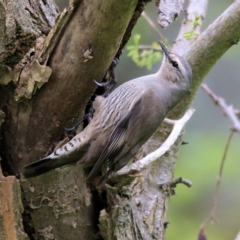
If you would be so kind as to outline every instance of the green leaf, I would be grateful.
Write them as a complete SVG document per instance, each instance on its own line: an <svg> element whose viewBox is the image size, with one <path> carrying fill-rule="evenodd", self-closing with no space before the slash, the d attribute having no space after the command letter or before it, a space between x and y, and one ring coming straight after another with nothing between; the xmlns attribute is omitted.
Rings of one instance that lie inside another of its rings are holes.
<svg viewBox="0 0 240 240"><path fill-rule="evenodd" d="M127 56L132 58L132 59L137 66L141 67L145 67L149 70L152 68L153 64L160 61L162 54L160 51L154 51L153 49L149 49L139 50L139 45L141 37L139 34L135 34L133 37L133 43L132 45L128 45L126 48L128 52ZM159 44L156 42L154 42L150 45L154 48L159 48L160 50Z"/></svg>

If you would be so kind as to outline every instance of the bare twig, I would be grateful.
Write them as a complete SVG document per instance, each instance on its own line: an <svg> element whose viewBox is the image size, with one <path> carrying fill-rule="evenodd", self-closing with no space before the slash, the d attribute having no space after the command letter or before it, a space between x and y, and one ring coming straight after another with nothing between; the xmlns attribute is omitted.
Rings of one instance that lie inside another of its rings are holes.
<svg viewBox="0 0 240 240"><path fill-rule="evenodd" d="M187 179L180 177L176 179L175 179L171 182L171 186L174 187L178 186L176 185L180 183L190 188L192 186L192 182Z"/></svg>
<svg viewBox="0 0 240 240"><path fill-rule="evenodd" d="M240 123L238 119L236 114L238 110L233 109L233 107L226 104L224 99L218 96L213 92L211 90L206 84L202 84L201 86L204 91L209 95L216 105L218 105L223 111L226 116L232 121L233 125L234 126L230 129L232 130L230 134L225 148L220 167L217 181L214 193L213 199L213 203L210 214L203 223L201 227L202 229L206 223L210 221L215 221L215 216L217 209L218 199L218 195L223 171L227 153L228 151L231 140L235 131L238 131L240 134Z"/></svg>
<svg viewBox="0 0 240 240"><path fill-rule="evenodd" d="M173 47L173 52L177 53L181 55L185 53L186 53L189 48L191 43L196 39L200 32L200 28L205 17L207 9L208 1L209 0L190 0L190 1L187 11L186 9L186 14L181 26L178 36ZM188 36L187 38L187 34L188 32Z"/></svg>
<svg viewBox="0 0 240 240"><path fill-rule="evenodd" d="M164 35L159 30L157 26L145 12L142 12L142 15L148 23L156 32L159 36L161 40L162 39L163 40L164 39Z"/></svg>
<svg viewBox="0 0 240 240"><path fill-rule="evenodd" d="M200 229L199 233L198 234L198 240L207 240L207 237L205 233L204 229Z"/></svg>
<svg viewBox="0 0 240 240"><path fill-rule="evenodd" d="M213 197L213 201L211 211L209 215L202 224L201 227L202 228L204 227L207 222L211 221L215 222L215 217L217 209L218 199L219 190L222 177L222 175L224 167L225 162L229 148L234 132L235 131L231 131L231 132L228 138L222 158L220 166L219 173L217 178L217 182L215 188Z"/></svg>
<svg viewBox="0 0 240 240"><path fill-rule="evenodd" d="M161 184L160 187L162 187L164 185L168 185L172 188L174 188L179 184L181 183L182 184L190 188L192 186L192 182L188 180L181 177L171 180L168 182Z"/></svg>
<svg viewBox="0 0 240 240"><path fill-rule="evenodd" d="M178 184L182 184L190 188L192 185L191 181L188 180L181 177L178 177L180 178L169 180L171 181L168 181L159 185L160 189L163 190L164 193L170 195L176 195L176 193L175 188L176 188Z"/></svg>
<svg viewBox="0 0 240 240"><path fill-rule="evenodd" d="M131 172L140 171L159 158L168 151L173 144L174 144L181 132L183 128L186 123L191 117L195 110L192 108L188 110L187 110L183 117L181 119L177 120L172 120L166 119L165 122L169 123L174 125L172 131L164 143L155 151L149 154L145 157L138 161L134 163L130 166L126 166L117 173L117 175L127 175Z"/></svg>
<svg viewBox="0 0 240 240"><path fill-rule="evenodd" d="M213 205L211 213L213 220L214 218L216 213L218 200L218 195L223 171L226 158L231 141L234 133L232 130L228 138L228 139L224 152L221 162L221 163L218 176L217 178L217 182L215 190L214 197Z"/></svg>
<svg viewBox="0 0 240 240"><path fill-rule="evenodd" d="M151 46L152 45L139 45L138 48L140 50L149 50L158 51L162 51L160 47L159 48Z"/></svg>
<svg viewBox="0 0 240 240"><path fill-rule="evenodd" d="M232 131L236 131L240 133L240 122L236 114L236 110L234 109L232 105L227 105L224 99L218 96L213 92L211 90L206 84L202 84L201 86L204 91L209 95L216 105L218 105L222 110L224 114L225 115L229 118L233 125L232 128L231 126Z"/></svg>

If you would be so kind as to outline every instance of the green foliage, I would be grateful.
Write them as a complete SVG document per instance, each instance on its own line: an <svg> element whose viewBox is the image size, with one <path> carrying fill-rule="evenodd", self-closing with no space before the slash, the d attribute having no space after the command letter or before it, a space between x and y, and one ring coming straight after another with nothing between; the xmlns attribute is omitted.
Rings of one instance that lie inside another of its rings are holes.
<svg viewBox="0 0 240 240"><path fill-rule="evenodd" d="M183 35L186 40L191 40L197 37L198 35L200 35L193 30L187 32L186 33L185 31Z"/></svg>
<svg viewBox="0 0 240 240"><path fill-rule="evenodd" d="M201 25L201 17L197 15L196 15L194 19L191 21L189 25L193 26L193 29L190 31L186 32L185 31L183 35L186 40L190 40L196 38L199 34L193 30L198 26Z"/></svg>
<svg viewBox="0 0 240 240"><path fill-rule="evenodd" d="M159 62L162 56L161 52L156 50L158 47L159 49L159 45L157 42L153 42L151 46L152 46L152 49L139 49L139 44L141 36L139 34L135 34L133 38L133 44L128 46L127 47L128 54L127 56L132 58L132 59L136 64L137 66L142 67L146 67L148 70L151 69L154 63Z"/></svg>

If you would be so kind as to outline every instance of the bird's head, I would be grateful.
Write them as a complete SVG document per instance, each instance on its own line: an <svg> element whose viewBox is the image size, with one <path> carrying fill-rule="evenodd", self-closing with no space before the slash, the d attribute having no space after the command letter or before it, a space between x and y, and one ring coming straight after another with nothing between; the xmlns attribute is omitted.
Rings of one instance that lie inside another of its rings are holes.
<svg viewBox="0 0 240 240"><path fill-rule="evenodd" d="M162 65L159 71L164 78L166 80L171 83L175 84L181 87L181 88L185 88L188 89L190 85L190 83L192 79L192 71L190 66L186 60L182 57L176 54L170 52L166 46L163 43L159 42L160 45L164 54L164 59L163 57Z"/></svg>

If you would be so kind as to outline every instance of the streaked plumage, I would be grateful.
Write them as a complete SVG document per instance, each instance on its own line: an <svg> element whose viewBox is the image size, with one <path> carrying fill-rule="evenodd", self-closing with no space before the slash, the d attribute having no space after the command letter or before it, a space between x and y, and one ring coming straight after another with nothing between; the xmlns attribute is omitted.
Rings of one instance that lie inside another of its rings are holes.
<svg viewBox="0 0 240 240"><path fill-rule="evenodd" d="M168 51L164 45L160 42L165 56L161 67L156 74L149 75L134 79L123 84L117 88L106 98L98 96L93 105L95 112L92 120L85 129L66 144L45 158L29 165L25 166L23 173L24 177L31 177L36 176L61 166L75 162L80 161L83 165L93 167L88 178L95 176L99 171L102 171L102 177L100 182L105 182L110 174L120 169L136 154L139 149L150 137L158 127L169 111L179 103L185 93L189 90L192 74L189 64L181 57Z"/></svg>

